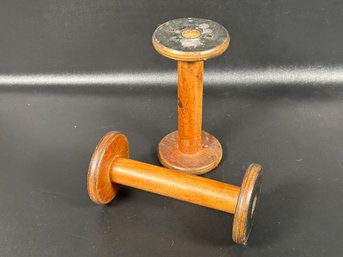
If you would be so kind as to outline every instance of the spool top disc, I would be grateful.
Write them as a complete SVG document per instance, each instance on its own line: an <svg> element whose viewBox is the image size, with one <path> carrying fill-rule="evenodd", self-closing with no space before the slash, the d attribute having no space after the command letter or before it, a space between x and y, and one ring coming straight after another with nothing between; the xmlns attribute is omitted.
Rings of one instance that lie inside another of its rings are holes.
<svg viewBox="0 0 343 257"><path fill-rule="evenodd" d="M221 25L211 20L198 18L181 18L166 22L158 27L153 34L152 39L153 46L160 54L172 59L180 61L200 61L215 57L223 53L229 46L230 39L228 31Z"/></svg>

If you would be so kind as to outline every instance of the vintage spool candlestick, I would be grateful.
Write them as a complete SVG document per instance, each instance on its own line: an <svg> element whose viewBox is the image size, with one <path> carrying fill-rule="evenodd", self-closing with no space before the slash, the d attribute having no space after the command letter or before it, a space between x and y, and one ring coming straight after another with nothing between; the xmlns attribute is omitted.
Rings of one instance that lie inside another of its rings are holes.
<svg viewBox="0 0 343 257"><path fill-rule="evenodd" d="M261 166L258 164L251 164L245 174L241 187L236 186L182 172L148 164L128 159L129 157L129 148L127 138L119 132L111 131L104 136L99 143L94 152L89 166L87 182L88 192L92 201L98 204L105 204L110 202L118 192L120 185L128 186L181 200L229 213L234 214L232 237L235 242L239 244L246 244L251 230L255 210L259 197L261 181Z"/></svg>
<svg viewBox="0 0 343 257"><path fill-rule="evenodd" d="M159 26L153 34L152 41L154 48L162 55L178 61L178 130L166 135L159 144L158 153L160 162L166 167L195 174L202 174L210 171L218 165L222 157L222 147L218 140L210 134L202 130L202 109L203 87L203 69L204 61L222 54L229 46L230 38L226 29L219 24L210 20L195 18L182 18L166 22Z"/></svg>

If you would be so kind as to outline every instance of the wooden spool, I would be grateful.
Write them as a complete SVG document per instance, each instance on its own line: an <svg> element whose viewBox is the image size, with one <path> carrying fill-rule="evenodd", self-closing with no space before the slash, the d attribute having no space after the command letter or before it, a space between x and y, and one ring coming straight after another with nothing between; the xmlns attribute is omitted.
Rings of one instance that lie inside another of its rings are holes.
<svg viewBox="0 0 343 257"><path fill-rule="evenodd" d="M94 152L89 166L87 182L88 192L92 201L98 204L105 204L110 202L116 195L121 185L128 186L195 204L207 207L229 213L234 214L232 237L235 242L239 244L246 244L251 230L255 210L259 197L261 181L261 166L258 164L251 164L245 174L241 187L236 186L182 172L140 162L129 159L129 147L127 138L121 132L111 131L104 136L99 143Z"/></svg>
<svg viewBox="0 0 343 257"><path fill-rule="evenodd" d="M178 61L178 130L167 135L161 140L158 150L159 159L163 166L174 169L195 174L202 174L208 172L217 167L222 157L222 147L218 140L210 134L202 130L202 110L203 88L203 69L204 61L222 54L229 46L230 38L226 29L219 24L210 20L194 18L183 18L166 22L158 27L153 34L152 39L153 46L161 55Z"/></svg>

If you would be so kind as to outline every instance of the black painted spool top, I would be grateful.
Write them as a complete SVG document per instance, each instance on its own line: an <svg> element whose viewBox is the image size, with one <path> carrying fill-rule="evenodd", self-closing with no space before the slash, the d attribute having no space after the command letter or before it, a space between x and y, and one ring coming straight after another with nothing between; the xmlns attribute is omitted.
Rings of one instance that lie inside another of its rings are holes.
<svg viewBox="0 0 343 257"><path fill-rule="evenodd" d="M153 34L152 41L155 48L159 53L171 59L185 61L200 61L215 57L223 53L229 46L230 39L228 31L221 25L211 20L198 18L181 18L166 22L158 27Z"/></svg>

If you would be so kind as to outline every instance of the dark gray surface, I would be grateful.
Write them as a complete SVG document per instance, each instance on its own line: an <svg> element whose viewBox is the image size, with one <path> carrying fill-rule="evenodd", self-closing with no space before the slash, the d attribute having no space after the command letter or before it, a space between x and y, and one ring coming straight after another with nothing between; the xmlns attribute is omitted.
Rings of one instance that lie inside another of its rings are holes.
<svg viewBox="0 0 343 257"><path fill-rule="evenodd" d="M262 0L210 1L206 0L194 1L177 0L168 2L156 0L127 0L123 1L103 0L38 0L34 2L23 0L2 0L0 11L0 30L2 34L0 38L0 73L89 72L98 72L155 70L174 68L174 63L155 52L151 45L151 36L157 25L172 19L184 17L197 17L210 19L217 22L227 28L231 37L231 43L225 58L216 58L210 61L217 68L238 68L298 65L302 66L313 65L341 65L343 56L342 12L343 8L343 1L311 0Z"/></svg>
<svg viewBox="0 0 343 257"><path fill-rule="evenodd" d="M86 190L86 176L89 160L98 141L108 130L121 130L129 138L132 158L157 165L156 148L161 137L176 128L176 99L174 90L113 90L107 91L89 90L44 91L33 89L26 92L2 92L0 100L1 145L0 201L1 205L0 256L221 256L341 256L342 250L343 146L342 124L343 92L337 89L277 88L251 89L228 88L224 90L206 89L204 112L204 128L220 140L225 151L222 164L207 177L239 185L250 162L258 162L264 165L264 177L261 200L256 213L255 223L248 246L244 247L233 244L231 237L232 216L227 214L128 188L124 188L109 206L95 206L88 198Z"/></svg>
<svg viewBox="0 0 343 257"><path fill-rule="evenodd" d="M73 73L111 72L115 81L117 72L123 72L114 87L104 87L87 81L88 86L69 87L62 83L49 83L49 77L41 77L40 86L26 86L17 81L15 86L5 82L0 88L0 256L7 256L196 256L342 256L343 210L343 100L342 86L334 78L342 77L343 37L341 30L343 5L341 1L177 1L169 4L163 1L60 0L42 1L1 1L0 16L0 83L3 75L44 73L55 74L62 72ZM157 24L171 19L187 16L208 18L216 21L228 28L232 39L228 53L206 63L205 76L209 68L217 74L214 83L205 85L204 113L204 128L220 140L225 150L221 166L206 176L222 181L239 185L250 162L260 162L264 167L264 178L260 205L257 209L255 223L248 246L244 247L233 244L231 240L232 216L227 214L124 187L109 206L96 206L87 198L86 177L89 160L98 141L108 130L121 130L129 138L132 158L157 165L156 146L163 136L176 128L176 86L164 77L164 71L171 69L176 72L175 63L157 54L151 46L151 35ZM290 80L308 82L307 86L282 80L280 84L267 79L268 85L261 83L266 75L274 77L273 66L279 72L283 66L296 68L287 70ZM224 70L236 68L235 76L239 79L253 70L253 76L241 81L239 86L234 86ZM317 76L315 65L323 66L325 78L319 85L307 81L307 76ZM149 71L149 76L131 76L133 72L142 73ZM322 83L331 79L336 85Z"/></svg>

